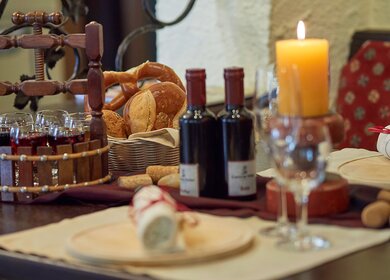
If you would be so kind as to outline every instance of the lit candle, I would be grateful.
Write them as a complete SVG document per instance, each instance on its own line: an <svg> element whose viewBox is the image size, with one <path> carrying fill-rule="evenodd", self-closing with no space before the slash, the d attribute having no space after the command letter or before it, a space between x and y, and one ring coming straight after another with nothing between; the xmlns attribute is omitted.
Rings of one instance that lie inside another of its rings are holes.
<svg viewBox="0 0 390 280"><path fill-rule="evenodd" d="M309 117L325 115L328 111L328 105L329 101L328 92L329 87L328 72L329 59L328 54L329 45L327 40L321 39L305 39L305 27L302 21L299 21L297 29L297 34L298 40L284 40L276 42L276 59L279 88L278 107L280 115L299 115L305 117Z"/></svg>

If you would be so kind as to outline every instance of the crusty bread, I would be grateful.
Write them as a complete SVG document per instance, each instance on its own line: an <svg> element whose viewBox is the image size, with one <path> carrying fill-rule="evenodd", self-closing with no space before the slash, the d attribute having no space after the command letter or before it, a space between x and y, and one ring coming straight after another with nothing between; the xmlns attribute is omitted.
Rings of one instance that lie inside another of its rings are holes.
<svg viewBox="0 0 390 280"><path fill-rule="evenodd" d="M170 174L165 176L158 180L158 181L157 185L160 187L166 187L179 188L180 186L180 177L179 173L173 173L175 174Z"/></svg>
<svg viewBox="0 0 390 280"><path fill-rule="evenodd" d="M139 187L151 185L153 184L151 177L147 174L139 174L141 175L124 176L120 176L118 179L118 186L123 188L130 189L135 189Z"/></svg>
<svg viewBox="0 0 390 280"><path fill-rule="evenodd" d="M148 174L152 179L154 183L157 183L160 179L161 178L167 175L177 173L179 172L179 167L177 166L171 166L155 165L151 165L146 168L146 174Z"/></svg>
<svg viewBox="0 0 390 280"><path fill-rule="evenodd" d="M185 99L181 108L176 114L173 119L172 122L172 127L176 129L179 129L179 120L182 115L186 112L187 108L187 103L186 99Z"/></svg>
<svg viewBox="0 0 390 280"><path fill-rule="evenodd" d="M109 110L102 110L103 114L103 119L106 125L107 130L107 134L113 137L122 138L127 138L125 121L124 120L119 114L113 111Z"/></svg>
<svg viewBox="0 0 390 280"><path fill-rule="evenodd" d="M366 206L363 210L361 214L361 219L363 224L368 227L373 228L380 228L389 223L390 211L390 205L387 201L378 200Z"/></svg>
<svg viewBox="0 0 390 280"><path fill-rule="evenodd" d="M186 99L186 95L176 84L169 82L166 82L158 84L153 85L148 89L150 89L156 102L156 120L154 125L154 129L158 129L168 127L173 127L173 120L176 115L180 110Z"/></svg>
<svg viewBox="0 0 390 280"><path fill-rule="evenodd" d="M144 132L151 131L154 125L156 118L156 102L151 92L147 89L137 93L126 103L123 114L128 134L140 132Z"/></svg>
<svg viewBox="0 0 390 280"><path fill-rule="evenodd" d="M178 128L178 117L185 111L186 96L183 90L175 84L170 82L163 82L161 83L156 83L134 95L126 104L124 108L123 114L128 134L139 132L144 132L164 128Z"/></svg>

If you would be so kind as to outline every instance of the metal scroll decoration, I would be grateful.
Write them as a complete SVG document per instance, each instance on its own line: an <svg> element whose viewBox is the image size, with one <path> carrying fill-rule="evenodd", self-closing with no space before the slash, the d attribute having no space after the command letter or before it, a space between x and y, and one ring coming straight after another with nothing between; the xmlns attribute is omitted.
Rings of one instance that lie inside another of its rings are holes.
<svg viewBox="0 0 390 280"><path fill-rule="evenodd" d="M152 23L142 26L134 30L127 35L122 41L118 48L115 60L115 66L117 71L122 71L123 61L123 57L130 44L133 40L139 36L149 32L153 32L168 26L174 25L182 21L189 13L192 9L194 5L196 0L190 0L187 4L186 8L184 10L177 18L172 21L166 22L159 20L153 12L149 4L151 2L147 0L142 1L144 11L150 19Z"/></svg>

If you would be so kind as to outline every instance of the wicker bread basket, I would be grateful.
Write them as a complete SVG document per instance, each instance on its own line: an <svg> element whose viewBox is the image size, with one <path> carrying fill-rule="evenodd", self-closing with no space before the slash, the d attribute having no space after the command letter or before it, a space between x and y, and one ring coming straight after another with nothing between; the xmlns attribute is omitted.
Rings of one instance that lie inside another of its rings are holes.
<svg viewBox="0 0 390 280"><path fill-rule="evenodd" d="M128 139L116 138L108 136L108 141L111 146L109 153L109 168L111 172L115 171L136 172L144 172L147 166L152 165L179 165L179 131L176 129L166 128L158 130L144 133L139 133L131 135Z"/></svg>

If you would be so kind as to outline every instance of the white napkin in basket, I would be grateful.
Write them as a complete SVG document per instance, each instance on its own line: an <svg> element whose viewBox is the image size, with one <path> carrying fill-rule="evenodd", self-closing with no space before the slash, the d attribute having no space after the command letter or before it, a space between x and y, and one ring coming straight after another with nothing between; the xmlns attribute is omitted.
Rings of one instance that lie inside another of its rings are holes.
<svg viewBox="0 0 390 280"><path fill-rule="evenodd" d="M131 134L128 138L128 140L141 140L145 141L154 142L168 147L175 148L179 146L179 130L171 128L162 128L162 129L146 132L142 132Z"/></svg>

